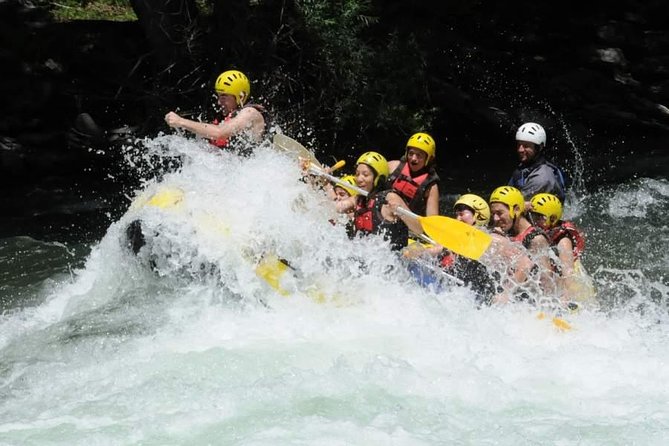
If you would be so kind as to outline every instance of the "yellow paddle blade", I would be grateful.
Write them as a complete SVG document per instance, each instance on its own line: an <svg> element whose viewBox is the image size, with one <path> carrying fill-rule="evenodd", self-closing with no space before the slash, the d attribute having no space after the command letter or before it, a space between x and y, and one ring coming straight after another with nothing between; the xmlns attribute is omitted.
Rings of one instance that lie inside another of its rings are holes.
<svg viewBox="0 0 669 446"><path fill-rule="evenodd" d="M457 254L467 257L474 260L478 260L487 249L492 241L492 237L488 234L476 228L458 220L443 216L431 216L427 217L418 217L420 223L425 233L438 244Z"/></svg>
<svg viewBox="0 0 669 446"><path fill-rule="evenodd" d="M556 317L555 316L552 320L553 325L559 330L562 331L568 331L572 329L572 325L563 319Z"/></svg>
<svg viewBox="0 0 669 446"><path fill-rule="evenodd" d="M281 279L283 275L288 269L288 265L275 255L271 254L266 254L261 260L255 268L255 272L258 277L262 279L275 290L280 294L286 296L290 294L288 291L281 287Z"/></svg>
<svg viewBox="0 0 669 446"><path fill-rule="evenodd" d="M199 231L216 236L220 236L227 237L231 235L231 227L221 219L207 212L195 215L194 218L197 223L196 227Z"/></svg>
<svg viewBox="0 0 669 446"><path fill-rule="evenodd" d="M155 194L148 200L147 204L153 206L163 209L171 208L182 202L184 197L184 193L181 189L175 188L164 188Z"/></svg>
<svg viewBox="0 0 669 446"><path fill-rule="evenodd" d="M572 301L579 303L592 305L596 303L596 289L592 278L590 277L579 259L576 259L574 263L574 269L573 274L565 279L567 294Z"/></svg>
<svg viewBox="0 0 669 446"><path fill-rule="evenodd" d="M552 324L553 322L554 327L560 331L568 331L572 329L572 327L570 323L561 318L557 317L553 317L551 320ZM546 314L542 311L537 314L537 319L542 320L546 318Z"/></svg>
<svg viewBox="0 0 669 446"><path fill-rule="evenodd" d="M273 138L273 144L275 149L293 154L300 157L308 160L320 169L323 168L322 164L316 159L315 155L298 142L288 136L281 134L276 134Z"/></svg>

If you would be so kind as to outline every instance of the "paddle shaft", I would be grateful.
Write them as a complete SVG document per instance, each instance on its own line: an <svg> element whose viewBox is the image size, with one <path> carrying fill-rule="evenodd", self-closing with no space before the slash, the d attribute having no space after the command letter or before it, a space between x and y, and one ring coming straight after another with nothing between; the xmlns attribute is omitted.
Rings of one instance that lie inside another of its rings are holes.
<svg viewBox="0 0 669 446"><path fill-rule="evenodd" d="M329 174L318 168L310 165L309 171L314 174L325 178L341 186L355 191L359 194L365 196L365 197L369 195L367 191L356 186L350 184L346 182L339 178Z"/></svg>
<svg viewBox="0 0 669 446"><path fill-rule="evenodd" d="M329 174L315 167L311 166L309 170L314 174L322 176L327 179L339 185L355 191L359 194L366 197L369 195L369 192L356 186L351 185L344 181L339 178ZM420 216L408 210L401 207L396 207L397 211L400 213L415 219L420 219ZM432 241L429 242L436 244Z"/></svg>
<svg viewBox="0 0 669 446"><path fill-rule="evenodd" d="M323 177L339 185L355 191L359 194L366 197L369 195L369 192L356 186L351 185L348 183L335 176L328 174L320 169L319 169L312 166L308 169L313 173ZM420 216L408 210L401 207L396 207L397 211L402 214L409 217L416 219L420 219ZM430 243L434 243L432 240Z"/></svg>

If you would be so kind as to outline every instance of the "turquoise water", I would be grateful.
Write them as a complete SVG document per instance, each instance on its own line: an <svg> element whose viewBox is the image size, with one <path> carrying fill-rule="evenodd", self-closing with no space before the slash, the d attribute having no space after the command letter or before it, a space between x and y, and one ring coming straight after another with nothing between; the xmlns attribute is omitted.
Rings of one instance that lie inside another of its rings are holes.
<svg viewBox="0 0 669 446"><path fill-rule="evenodd" d="M669 181L642 178L571 197L566 214L587 231L588 246L584 263L596 282L601 309L563 316L574 328L562 333L548 320L537 319L537 309L521 305L476 309L470 291L457 287L440 294L416 287L387 248L375 240L348 241L343 230L327 223L332 216L320 195L301 182L295 161L261 147L250 160L204 150L204 146L175 136L147 141L149 155L183 157L183 169L164 176L160 185L149 179L127 213L108 228L102 240L84 247L17 237L0 240L2 315L0 319L0 444L15 445L210 445L289 445L580 444L664 444L669 430L669 331L667 327L667 295ZM254 264L267 251L289 259L301 274L285 276L282 285L289 295L280 295L255 276ZM125 235L127 224L139 218L152 236L137 258L127 250ZM180 203L162 208L140 204L167 187L185 191ZM363 252L369 261L366 270L356 260Z"/></svg>

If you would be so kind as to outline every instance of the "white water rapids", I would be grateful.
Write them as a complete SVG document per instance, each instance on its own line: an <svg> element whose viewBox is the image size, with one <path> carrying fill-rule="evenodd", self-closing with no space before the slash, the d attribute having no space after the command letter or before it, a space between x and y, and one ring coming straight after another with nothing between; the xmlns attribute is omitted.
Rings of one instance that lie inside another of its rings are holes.
<svg viewBox="0 0 669 446"><path fill-rule="evenodd" d="M655 206L669 207L669 182L646 180L608 192L593 193L569 210L572 218L590 212L581 224L591 235L589 270L594 274L606 311L587 311L565 316L574 329L562 333L548 320L538 320L536 309L522 305L476 308L470 291L456 287L440 295L416 286L380 239L349 241L343 229L327 222L332 215L323 196L298 180L300 174L294 159L262 147L249 159L208 151L203 144L171 135L147 142L149 152L183 156L183 169L146 184L145 197L163 186L184 190L183 202L167 209L141 205L121 218L94 247L83 268L45 283L27 306L8 309L0 317L0 445L430 445L453 444L662 445L669 436L669 332L666 314L667 225L650 214ZM256 276L253 265L265 251L287 258L300 274L282 283L292 294L283 297ZM126 225L138 218L155 231L153 270L145 252L136 257L125 246ZM608 222L625 220L631 234L611 233ZM633 198L647 213L625 206ZM327 303L314 303L313 296L325 297ZM631 253L625 259L620 244Z"/></svg>

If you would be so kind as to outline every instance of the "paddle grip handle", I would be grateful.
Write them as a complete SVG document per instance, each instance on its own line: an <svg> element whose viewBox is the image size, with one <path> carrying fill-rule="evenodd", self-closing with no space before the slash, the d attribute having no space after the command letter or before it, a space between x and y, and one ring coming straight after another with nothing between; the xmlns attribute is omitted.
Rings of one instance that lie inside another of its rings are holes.
<svg viewBox="0 0 669 446"><path fill-rule="evenodd" d="M333 172L345 166L346 165L346 161L344 160L339 160L338 162L334 164L331 168L332 173Z"/></svg>

